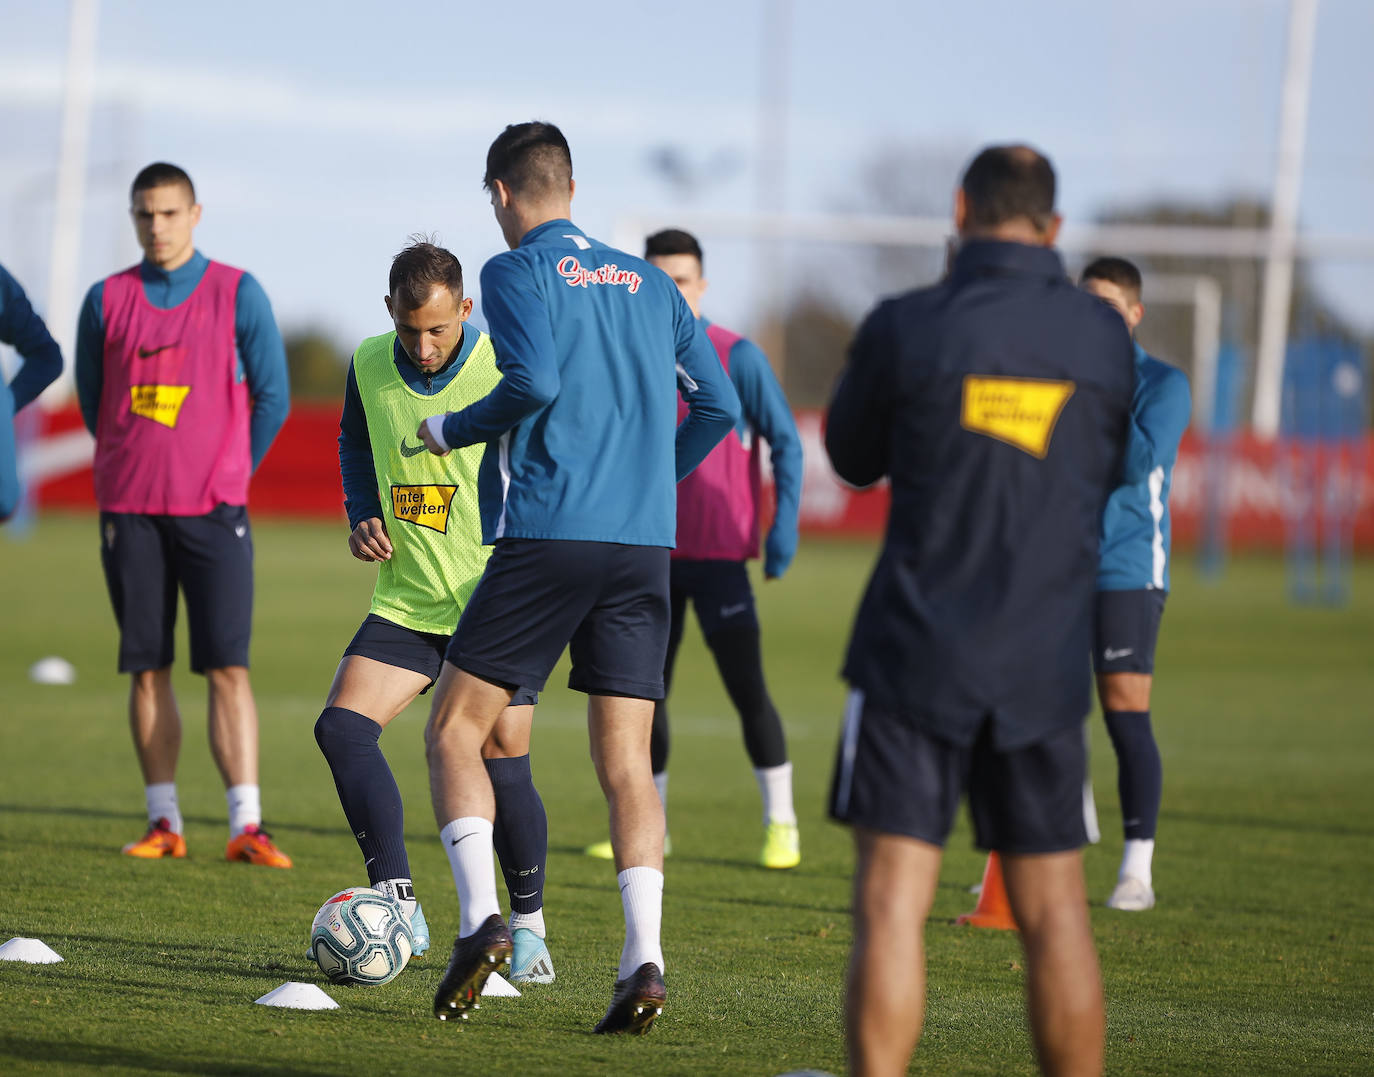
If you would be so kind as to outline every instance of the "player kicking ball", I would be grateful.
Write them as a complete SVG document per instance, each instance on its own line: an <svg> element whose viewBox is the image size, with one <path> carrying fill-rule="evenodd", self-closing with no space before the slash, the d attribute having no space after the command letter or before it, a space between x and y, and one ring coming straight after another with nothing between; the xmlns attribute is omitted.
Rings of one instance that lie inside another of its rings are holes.
<svg viewBox="0 0 1374 1077"><path fill-rule="evenodd" d="M1151 725L1150 704L1155 647L1169 586L1170 526L1168 498L1180 441L1192 410L1188 382L1182 371L1153 357L1134 342L1136 374L1129 438L1120 484L1111 494L1103 516L1093 658L1100 704L1118 762L1118 783L1125 841L1117 884L1106 905L1122 911L1144 911L1153 907L1152 862L1162 791L1162 765ZM1118 310L1133 336L1144 315L1139 269L1125 259L1104 256L1089 264L1082 274L1081 287Z"/></svg>
<svg viewBox="0 0 1374 1077"><path fill-rule="evenodd" d="M451 252L421 240L404 249L393 260L386 303L395 331L367 339L356 349L348 374L339 441L340 466L350 526L349 548L354 557L380 566L370 611L345 651L314 732L330 767L346 817L363 855L371 885L400 903L411 923L417 956L429 949L429 930L415 894L404 841L402 798L378 741L387 725L437 680L451 633L485 566L491 548L482 545L477 503L477 477L482 445L435 457L412 436L420 421L437 410L456 410L486 395L501 379L491 338L465 325L473 300L464 297L461 264ZM510 979L524 983L549 983L554 979L542 912L548 819L530 773L529 742L535 693L518 688L481 751L497 804L493 842L509 887L513 944Z"/></svg>

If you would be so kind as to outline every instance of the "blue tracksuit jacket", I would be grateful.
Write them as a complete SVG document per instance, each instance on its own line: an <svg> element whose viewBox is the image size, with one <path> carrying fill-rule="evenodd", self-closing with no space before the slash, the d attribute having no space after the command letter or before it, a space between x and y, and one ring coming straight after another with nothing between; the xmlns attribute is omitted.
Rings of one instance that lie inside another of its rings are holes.
<svg viewBox="0 0 1374 1077"><path fill-rule="evenodd" d="M672 548L676 529L676 481L690 472L737 421L741 405L709 340L670 277L646 261L589 238L565 218L532 228L516 249L493 256L481 272L482 304L504 378L488 396L446 418L443 437L451 447L488 442L478 483L485 543L507 537L597 541ZM689 416L677 426L677 391L689 403Z"/></svg>

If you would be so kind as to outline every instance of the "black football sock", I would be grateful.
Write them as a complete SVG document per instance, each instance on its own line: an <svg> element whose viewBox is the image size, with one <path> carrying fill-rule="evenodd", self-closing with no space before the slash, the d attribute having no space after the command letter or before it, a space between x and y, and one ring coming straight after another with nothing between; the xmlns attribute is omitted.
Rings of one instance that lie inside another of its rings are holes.
<svg viewBox="0 0 1374 1077"><path fill-rule="evenodd" d="M1104 718L1118 760L1118 787L1122 813L1125 839L1154 839L1162 796L1162 767L1160 755L1152 731L1149 711L1106 711Z"/></svg>
<svg viewBox="0 0 1374 1077"><path fill-rule="evenodd" d="M358 712L332 706L324 710L315 724L315 738L330 767L344 813L364 858L370 882L411 878L404 841L404 816L401 795L379 744L382 727Z"/></svg>
<svg viewBox="0 0 1374 1077"><path fill-rule="evenodd" d="M529 754L519 757L484 760L493 788L496 807L493 841L509 894L511 912L529 914L542 908L548 845L546 811L533 782Z"/></svg>

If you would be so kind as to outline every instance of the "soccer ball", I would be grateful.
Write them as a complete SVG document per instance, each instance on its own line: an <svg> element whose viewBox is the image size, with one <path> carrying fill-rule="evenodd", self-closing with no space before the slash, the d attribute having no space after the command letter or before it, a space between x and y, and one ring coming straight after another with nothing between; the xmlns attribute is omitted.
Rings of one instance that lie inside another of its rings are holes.
<svg viewBox="0 0 1374 1077"><path fill-rule="evenodd" d="M387 983L403 970L413 952L413 936L408 920L398 903L377 890L365 887L354 887L335 894L317 912L311 926L310 953L330 981L336 984L376 986Z"/></svg>

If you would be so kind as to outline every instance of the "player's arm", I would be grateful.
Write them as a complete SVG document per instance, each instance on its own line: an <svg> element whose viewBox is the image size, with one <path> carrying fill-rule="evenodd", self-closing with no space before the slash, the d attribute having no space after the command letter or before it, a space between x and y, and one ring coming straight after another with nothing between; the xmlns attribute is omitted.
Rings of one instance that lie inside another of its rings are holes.
<svg viewBox="0 0 1374 1077"><path fill-rule="evenodd" d="M9 385L13 400L13 408L16 413L33 400L61 374L63 364L60 349L44 323L34 311L21 287L7 271L0 267L0 340L14 347L24 363Z"/></svg>
<svg viewBox="0 0 1374 1077"><path fill-rule="evenodd" d="M421 425L418 435L434 453L495 440L527 417L552 402L559 392L560 380L548 310L528 264L518 258L500 254L485 265L480 274L482 304L491 338L498 343L497 365L503 377L488 394L459 411L433 417Z"/></svg>
<svg viewBox="0 0 1374 1077"><path fill-rule="evenodd" d="M362 561L382 561L391 559L392 547L385 527L365 410L357 385L354 363L351 359L347 374L338 445L340 472L350 529L349 548L353 556Z"/></svg>
<svg viewBox="0 0 1374 1077"><path fill-rule="evenodd" d="M735 425L740 415L740 401L734 387L705 331L676 287L671 286L672 299L675 303L674 328L679 392L688 407L688 414L678 426L675 441L675 476L679 482L696 467Z"/></svg>
<svg viewBox="0 0 1374 1077"><path fill-rule="evenodd" d="M260 284L247 272L240 279L236 298L235 329L239 355L252 402L250 425L250 440L253 470L257 469L289 414L289 378L284 345L268 299Z"/></svg>
<svg viewBox="0 0 1374 1077"><path fill-rule="evenodd" d="M777 509L765 542L764 570L766 578L779 578L785 573L795 555L798 542L798 524L804 465L801 441L791 409L764 353L750 341L741 339L731 349L729 370L747 423L769 443Z"/></svg>
<svg viewBox="0 0 1374 1077"><path fill-rule="evenodd" d="M1133 405L1125 455L1122 467L1123 483L1143 482L1153 470L1161 465L1169 467L1176 458L1181 439L1189 424L1191 413L1191 398L1187 376L1171 366L1164 375L1145 388Z"/></svg>
<svg viewBox="0 0 1374 1077"><path fill-rule="evenodd" d="M93 437L96 433L103 382L103 282L98 282L89 289L79 316L74 361L74 375L79 403L85 425Z"/></svg>
<svg viewBox="0 0 1374 1077"><path fill-rule="evenodd" d="M845 482L861 487L873 484L888 473L891 413L894 390L892 368L893 349L889 338L887 309L884 304L872 312L860 327L850 350L849 360L838 381L827 412L825 438L826 450L835 471Z"/></svg>

